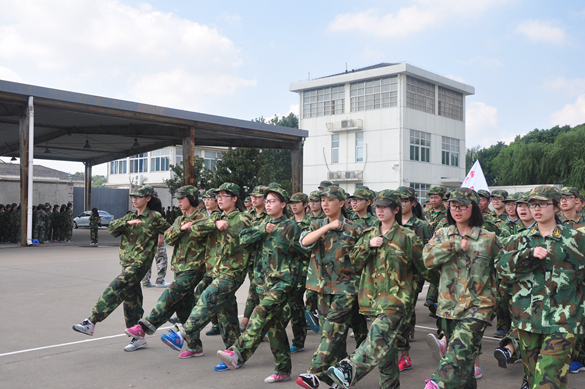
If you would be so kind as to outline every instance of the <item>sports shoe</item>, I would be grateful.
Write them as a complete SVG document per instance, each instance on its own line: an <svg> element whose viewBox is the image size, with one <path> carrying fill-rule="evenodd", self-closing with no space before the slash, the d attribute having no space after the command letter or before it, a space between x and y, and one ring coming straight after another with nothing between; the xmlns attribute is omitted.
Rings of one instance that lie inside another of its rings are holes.
<svg viewBox="0 0 585 389"><path fill-rule="evenodd" d="M208 331L206 333L207 336L211 336L220 335L220 331L219 328L214 326Z"/></svg>
<svg viewBox="0 0 585 389"><path fill-rule="evenodd" d="M166 344L173 349L180 352L183 346L183 340L180 334L176 332L171 329L169 329L169 334L162 334L161 337L161 341Z"/></svg>
<svg viewBox="0 0 585 389"><path fill-rule="evenodd" d="M439 389L439 386L433 381L429 379L425 379L425 382L426 384L424 389Z"/></svg>
<svg viewBox="0 0 585 389"><path fill-rule="evenodd" d="M475 378L477 379L482 378L482 370L480 366L474 365L474 370Z"/></svg>
<svg viewBox="0 0 585 389"><path fill-rule="evenodd" d="M428 299L424 304L424 306L428 307L428 308L430 312L429 316L436 316L436 313L438 308L438 304L432 300Z"/></svg>
<svg viewBox="0 0 585 389"><path fill-rule="evenodd" d="M529 382L524 378L523 377L522 383L520 389L530 389Z"/></svg>
<svg viewBox="0 0 585 389"><path fill-rule="evenodd" d="M179 319L177 319L179 318L175 316L171 318L170 317L169 322L172 323L174 325L176 325L180 323Z"/></svg>
<svg viewBox="0 0 585 389"><path fill-rule="evenodd" d="M170 286L172 284L165 281L161 282L163 283L157 283L156 282L155 287L162 288L166 288Z"/></svg>
<svg viewBox="0 0 585 389"><path fill-rule="evenodd" d="M294 345L292 345L291 344L290 349L291 354L292 354L304 351L306 349L303 347L298 347Z"/></svg>
<svg viewBox="0 0 585 389"><path fill-rule="evenodd" d="M214 366L214 370L218 372L221 372L230 370L224 362L220 362L218 365ZM241 366L238 366L238 370L240 367Z"/></svg>
<svg viewBox="0 0 585 389"><path fill-rule="evenodd" d="M499 347L494 350L494 356L498 362L499 367L503 368L507 368L510 361L511 355L510 351L507 348L503 347Z"/></svg>
<svg viewBox="0 0 585 389"><path fill-rule="evenodd" d="M239 367L238 360L238 356L234 353L235 352L231 350L219 351L221 350L217 351L217 355L220 360L225 363L227 367L231 370L235 370Z"/></svg>
<svg viewBox="0 0 585 389"><path fill-rule="evenodd" d="M189 350L187 350L179 354L179 358L184 359L190 358L193 357L200 357L204 355L203 349L197 352L193 352Z"/></svg>
<svg viewBox="0 0 585 389"><path fill-rule="evenodd" d="M319 388L320 382L320 381L316 375L307 373L303 373L305 374L300 374L296 381L296 384L306 389L315 389Z"/></svg>
<svg viewBox="0 0 585 389"><path fill-rule="evenodd" d="M124 351L131 352L147 346L147 341L143 338L133 338L130 343L126 346L124 347Z"/></svg>
<svg viewBox="0 0 585 389"><path fill-rule="evenodd" d="M409 357L409 356L404 355L399 358L398 363L399 367L399 371L402 372L403 370L407 370L412 369L412 363L410 358Z"/></svg>
<svg viewBox="0 0 585 389"><path fill-rule="evenodd" d="M151 283L147 283L149 284L143 283L142 286L145 287L149 288L155 286Z"/></svg>
<svg viewBox="0 0 585 389"><path fill-rule="evenodd" d="M138 324L134 326L129 328L126 328L124 332L129 336L132 337L137 338L144 339L146 334L145 333L140 324Z"/></svg>
<svg viewBox="0 0 585 389"><path fill-rule="evenodd" d="M320 332L319 323L318 317L312 312L308 309L305 313L305 317L308 325L309 325L309 327L313 332L318 333Z"/></svg>
<svg viewBox="0 0 585 389"><path fill-rule="evenodd" d="M333 366L329 367L327 371L327 375L337 384L342 388L349 389L352 383L353 379L355 375L355 368L352 364L345 360L342 360L337 367Z"/></svg>
<svg viewBox="0 0 585 389"><path fill-rule="evenodd" d="M569 368L569 372L575 374L582 372L580 371L585 371L585 366L581 363L577 361L572 361L570 364Z"/></svg>
<svg viewBox="0 0 585 389"><path fill-rule="evenodd" d="M284 375L272 374L272 375L268 377L263 381L266 383L272 383L288 381L290 380L290 375Z"/></svg>
<svg viewBox="0 0 585 389"><path fill-rule="evenodd" d="M415 340L414 333L410 334L409 333L408 339L409 337L409 342L414 342Z"/></svg>
<svg viewBox="0 0 585 389"><path fill-rule="evenodd" d="M506 331L502 330L497 330L493 335L493 337L500 338L504 338L506 335Z"/></svg>
<svg viewBox="0 0 585 389"><path fill-rule="evenodd" d="M75 331L86 334L86 335L93 336L95 326L89 319L85 319L84 321L79 324L76 324L72 327Z"/></svg>
<svg viewBox="0 0 585 389"><path fill-rule="evenodd" d="M437 363L442 359L445 354L446 344L444 339L440 340L434 334L430 333L427 336L427 343L431 350L433 357Z"/></svg>

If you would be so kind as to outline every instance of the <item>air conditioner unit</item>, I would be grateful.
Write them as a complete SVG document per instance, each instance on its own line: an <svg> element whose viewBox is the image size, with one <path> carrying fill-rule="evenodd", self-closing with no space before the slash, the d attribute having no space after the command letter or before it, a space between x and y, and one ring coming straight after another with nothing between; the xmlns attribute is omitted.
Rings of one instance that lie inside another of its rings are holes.
<svg viewBox="0 0 585 389"><path fill-rule="evenodd" d="M142 185L142 175L136 175L133 180L135 185L140 186Z"/></svg>
<svg viewBox="0 0 585 389"><path fill-rule="evenodd" d="M341 121L341 128L348 128L353 127L353 121L348 119Z"/></svg>
<svg viewBox="0 0 585 389"><path fill-rule="evenodd" d="M340 171L336 171L338 172L328 172L328 180L334 180L341 179L342 175L342 172Z"/></svg>
<svg viewBox="0 0 585 389"><path fill-rule="evenodd" d="M355 172L353 171L346 171L345 174L345 178L348 179L355 178Z"/></svg>

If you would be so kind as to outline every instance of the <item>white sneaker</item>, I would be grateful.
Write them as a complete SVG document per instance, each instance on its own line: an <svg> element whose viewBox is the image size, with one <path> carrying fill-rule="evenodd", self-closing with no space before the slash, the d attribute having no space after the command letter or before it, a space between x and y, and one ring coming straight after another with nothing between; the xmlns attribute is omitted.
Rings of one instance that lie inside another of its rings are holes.
<svg viewBox="0 0 585 389"><path fill-rule="evenodd" d="M95 326L89 319L85 319L84 321L79 324L76 324L72 327L75 331L86 334L86 335L93 336Z"/></svg>
<svg viewBox="0 0 585 389"><path fill-rule="evenodd" d="M165 281L163 281L163 283L158 284L160 283L155 284L156 287L162 288L166 288L172 284Z"/></svg>
<svg viewBox="0 0 585 389"><path fill-rule="evenodd" d="M147 346L147 343L145 339L133 338L130 343L126 346L124 347L124 351L131 352Z"/></svg>

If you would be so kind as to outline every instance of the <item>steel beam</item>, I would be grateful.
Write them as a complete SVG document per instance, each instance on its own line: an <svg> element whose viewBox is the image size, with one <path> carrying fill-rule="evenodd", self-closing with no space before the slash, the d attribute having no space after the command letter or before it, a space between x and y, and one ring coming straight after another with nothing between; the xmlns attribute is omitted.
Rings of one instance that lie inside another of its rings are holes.
<svg viewBox="0 0 585 389"><path fill-rule="evenodd" d="M190 127L188 135L183 138L183 169L184 185L194 185L194 160L195 138L195 127Z"/></svg>
<svg viewBox="0 0 585 389"><path fill-rule="evenodd" d="M86 162L84 163L85 167L84 194L84 210L91 210L91 199L92 177L92 166L91 162Z"/></svg>
<svg viewBox="0 0 585 389"><path fill-rule="evenodd" d="M303 192L302 182L303 184L303 141L297 143L297 147L291 151L292 182L293 193L299 192Z"/></svg>

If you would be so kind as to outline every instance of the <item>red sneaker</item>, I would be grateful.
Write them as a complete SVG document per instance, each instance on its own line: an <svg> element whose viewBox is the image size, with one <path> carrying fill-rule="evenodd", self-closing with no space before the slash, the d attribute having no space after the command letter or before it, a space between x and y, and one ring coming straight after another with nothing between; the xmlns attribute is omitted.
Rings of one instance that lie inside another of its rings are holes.
<svg viewBox="0 0 585 389"><path fill-rule="evenodd" d="M404 355L399 358L398 363L399 367L399 371L402 372L403 370L407 370L412 369L412 364L411 360L408 356Z"/></svg>

